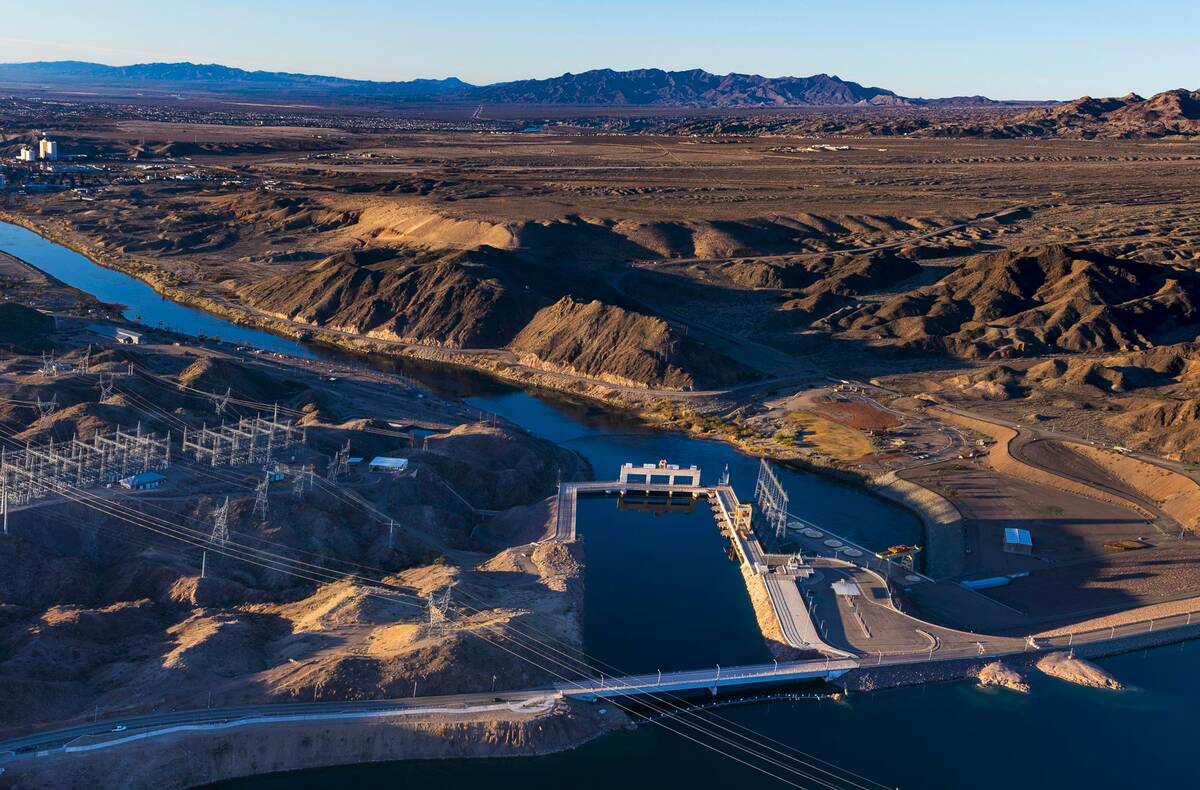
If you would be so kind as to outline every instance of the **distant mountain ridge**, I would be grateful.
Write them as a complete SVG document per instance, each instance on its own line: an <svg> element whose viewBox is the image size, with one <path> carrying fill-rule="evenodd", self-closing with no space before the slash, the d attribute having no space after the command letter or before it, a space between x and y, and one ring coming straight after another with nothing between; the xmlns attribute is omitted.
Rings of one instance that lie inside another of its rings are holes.
<svg viewBox="0 0 1200 790"><path fill-rule="evenodd" d="M217 64L171 63L150 63L116 66L80 61L39 61L27 63L0 63L0 82L141 87L177 88L190 85L220 93L256 93L278 90L297 90L309 93L352 96L389 96L399 98L432 98L459 93L473 87L456 78L384 82L285 72L251 71Z"/></svg>
<svg viewBox="0 0 1200 790"><path fill-rule="evenodd" d="M752 108L826 106L986 105L996 102L980 96L927 99L908 98L879 87L870 87L823 73L806 77L769 77L737 73L718 75L701 70L667 71L660 69L615 70L601 69L543 79L521 80L476 86L455 78L400 81L376 81L284 72L252 71L215 64L153 63L113 66L81 61L42 61L0 64L0 83L53 87L97 87L185 91L189 89L224 95L258 96L285 91L299 98L342 100L355 99L414 101L472 101L506 103L708 108Z"/></svg>
<svg viewBox="0 0 1200 790"><path fill-rule="evenodd" d="M601 69L575 74L568 73L556 78L514 81L475 88L471 95L479 99L504 103L706 107L750 107L876 104L893 105L913 102L888 90L865 86L825 74L802 77L770 78L747 74L716 75L702 70L666 71L659 69L642 69L627 71Z"/></svg>

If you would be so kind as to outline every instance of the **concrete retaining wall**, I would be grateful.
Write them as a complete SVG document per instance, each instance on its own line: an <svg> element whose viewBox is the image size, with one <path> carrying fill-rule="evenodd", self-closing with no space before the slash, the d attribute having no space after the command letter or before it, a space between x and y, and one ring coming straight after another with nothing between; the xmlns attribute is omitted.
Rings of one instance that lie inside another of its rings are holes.
<svg viewBox="0 0 1200 790"><path fill-rule="evenodd" d="M893 471L870 480L870 485L873 492L910 510L918 515L924 527L924 570L927 575L936 578L959 575L964 555L965 530L961 513L949 500L932 490L902 478Z"/></svg>

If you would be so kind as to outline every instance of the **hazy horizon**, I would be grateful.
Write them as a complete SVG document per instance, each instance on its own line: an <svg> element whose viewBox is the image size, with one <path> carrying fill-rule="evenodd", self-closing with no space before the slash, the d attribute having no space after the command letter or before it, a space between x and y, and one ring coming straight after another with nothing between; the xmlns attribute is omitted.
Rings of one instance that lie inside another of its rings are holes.
<svg viewBox="0 0 1200 790"><path fill-rule="evenodd" d="M126 0L100 5L64 0L50 6L30 6L38 24L0 38L0 62L79 60L116 65L150 62L214 63L251 70L282 71L376 80L456 77L475 84L556 76L599 68L701 69L720 74L734 72L777 77L824 73L909 96L933 97L981 94L997 99L1068 99L1083 95L1147 94L1200 84L1191 49L1192 31L1200 27L1200 5L1173 0L1152 0L1137 7L1109 0L972 8L969 20L957 3L935 0L902 6L870 0L849 10L813 4L776 8L763 0L745 0L733 16L726 3L667 0L654 4L615 0L602 4L529 0L503 6L468 0L440 5L348 0L335 9L312 0L247 7L225 0L163 12L161 4Z"/></svg>

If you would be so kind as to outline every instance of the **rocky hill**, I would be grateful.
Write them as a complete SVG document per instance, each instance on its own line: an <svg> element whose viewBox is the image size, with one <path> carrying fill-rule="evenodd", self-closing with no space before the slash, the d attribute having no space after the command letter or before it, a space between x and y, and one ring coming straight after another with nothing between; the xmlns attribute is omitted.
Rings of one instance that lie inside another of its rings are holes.
<svg viewBox="0 0 1200 790"><path fill-rule="evenodd" d="M680 389L729 383L750 376L747 370L689 338L679 336L661 320L588 297L575 298L561 275L514 252L485 245L467 250L420 251L383 248L335 254L303 269L268 278L237 291L244 304L270 315L323 328L389 340L454 348L510 348L532 366L628 385ZM604 295L605 290L577 271L569 280L582 293Z"/></svg>
<svg viewBox="0 0 1200 790"><path fill-rule="evenodd" d="M979 255L934 284L902 294L839 319L837 325L852 336L919 349L943 351L966 358L998 358L1061 352L1120 351L1191 338L1200 330L1200 276L1194 271L1132 260L1115 259L1099 253L1056 246Z"/></svg>
<svg viewBox="0 0 1200 790"><path fill-rule="evenodd" d="M541 367L637 386L659 385L673 389L693 389L697 386L722 386L750 378L750 372L728 357L714 352L691 338L680 335L663 320L592 300L585 304L566 298L538 312L509 345L526 361Z"/></svg>
<svg viewBox="0 0 1200 790"><path fill-rule="evenodd" d="M1031 110L1012 118L1011 126L1032 127L1044 136L1083 138L1103 137L1118 138L1200 134L1200 92L1177 89L1159 93L1147 99L1132 93L1119 98L1101 98L1083 97L1061 105Z"/></svg>
<svg viewBox="0 0 1200 790"><path fill-rule="evenodd" d="M385 248L333 255L298 272L273 277L245 287L238 293L248 305L276 316L321 327L393 340L456 347L495 347L508 342L539 308L562 294L556 291L545 292L547 280L543 273L522 264L512 253L485 246L474 250L439 253L405 253Z"/></svg>

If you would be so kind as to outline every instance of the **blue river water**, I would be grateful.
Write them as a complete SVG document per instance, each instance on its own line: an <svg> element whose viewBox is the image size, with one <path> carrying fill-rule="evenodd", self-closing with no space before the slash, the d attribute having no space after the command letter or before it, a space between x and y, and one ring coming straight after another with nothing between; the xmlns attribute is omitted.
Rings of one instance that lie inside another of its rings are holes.
<svg viewBox="0 0 1200 790"><path fill-rule="evenodd" d="M1103 664L1131 688L1118 693L1084 689L1034 675L1031 695L975 688L972 683L949 683L854 695L846 701L806 699L724 708L719 715L754 730L767 756L785 754L794 770L801 752L838 767L820 766L844 777L847 770L867 778L852 781L866 787L943 788L1077 787L1104 788L1200 786L1185 759L1194 741L1194 713L1200 699L1194 673L1200 646L1190 643L1103 660ZM617 512L614 499L581 500L579 525L588 553L585 612L585 650L626 672L766 660L738 571L702 502L693 513ZM749 787L820 786L810 766L807 778L756 758L750 767L657 726L645 726L600 738L573 751L538 758L366 765L242 780L224 786L243 788L336 788L371 784L440 788L476 787L523 788L554 782L577 788ZM403 368L428 387L498 413L538 435L581 452L601 477L613 476L620 462L670 461L701 466L710 481L728 465L734 487L745 496L752 490L757 462L720 443L646 429L629 418L561 397L528 392L462 372ZM345 355L243 327L166 300L136 279L97 266L85 257L20 228L0 223L0 251L8 252L105 301L126 304L126 316L149 324L298 356L343 359ZM793 512L873 548L918 538L918 524L908 513L845 484L812 475L783 471ZM388 358L370 362L393 370L403 365Z"/></svg>

